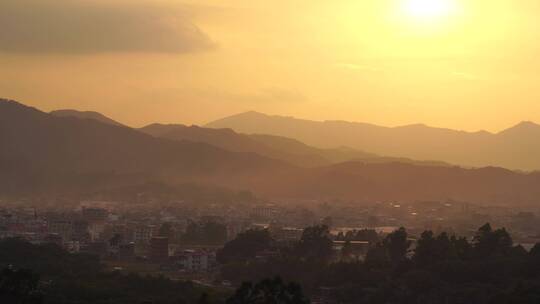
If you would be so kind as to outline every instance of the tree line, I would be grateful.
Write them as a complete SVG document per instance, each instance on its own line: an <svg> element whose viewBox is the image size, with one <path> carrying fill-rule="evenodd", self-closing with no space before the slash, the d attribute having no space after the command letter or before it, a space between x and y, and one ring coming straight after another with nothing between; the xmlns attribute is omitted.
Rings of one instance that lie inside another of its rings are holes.
<svg viewBox="0 0 540 304"><path fill-rule="evenodd" d="M437 235L430 231L423 232L416 241L412 241L405 228L400 228L373 244L363 259L347 260L336 260L336 254L342 254L332 250L331 237L326 226L316 226L305 229L301 239L296 243L279 249L280 254L267 259L257 259L258 250L277 250L276 243L269 236L268 231L250 231L240 235L225 246L218 256L225 264L221 272L223 278L237 282L262 280L266 277L281 276L286 280L300 283L310 297L323 296L336 303L397 304L465 304L540 303L540 244L535 245L529 252L519 245L514 245L511 236L504 228L494 229L488 223L479 228L472 240L443 232Z"/></svg>

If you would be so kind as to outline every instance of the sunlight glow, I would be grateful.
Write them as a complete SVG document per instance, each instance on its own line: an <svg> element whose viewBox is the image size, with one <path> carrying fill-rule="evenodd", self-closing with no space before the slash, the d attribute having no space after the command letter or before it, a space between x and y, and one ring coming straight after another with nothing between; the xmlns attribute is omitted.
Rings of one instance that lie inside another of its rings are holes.
<svg viewBox="0 0 540 304"><path fill-rule="evenodd" d="M456 7L456 4L454 0L404 0L403 6L405 12L408 16L417 20L424 21L435 21L441 18L449 15L453 13Z"/></svg>

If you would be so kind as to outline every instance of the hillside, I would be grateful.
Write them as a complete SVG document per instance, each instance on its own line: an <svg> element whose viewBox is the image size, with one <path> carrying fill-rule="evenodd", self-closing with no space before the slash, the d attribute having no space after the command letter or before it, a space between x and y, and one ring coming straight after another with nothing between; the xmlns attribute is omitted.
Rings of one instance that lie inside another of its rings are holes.
<svg viewBox="0 0 540 304"><path fill-rule="evenodd" d="M55 116L62 117L74 117L82 119L92 119L104 123L117 126L124 126L124 125L100 113L93 111L81 111L69 109L59 110L51 111L50 114Z"/></svg>
<svg viewBox="0 0 540 304"><path fill-rule="evenodd" d="M280 182L292 186L288 189L284 184L281 188L290 196L293 192L298 197L307 193L313 198L320 197L332 198L338 197L367 202L380 201L438 201L450 199L487 204L512 205L516 206L521 204L536 205L540 198L540 173L523 174L500 168L489 167L476 169L466 169L458 167L423 166L401 163L390 163L368 164L356 162L348 162L313 170L309 175L302 178L302 183L295 183L285 179Z"/></svg>
<svg viewBox="0 0 540 304"><path fill-rule="evenodd" d="M206 144L183 141L171 141L155 138L132 129L105 124L95 120L53 116L15 102L2 100L0 104L0 152L0 191L11 192L44 192L75 190L83 189L88 192L94 188L109 187L154 179L181 180L202 180L206 181L230 179L233 172L238 179L244 175L250 176L262 170L266 172L272 168L277 170L286 166L278 161L264 158L252 153L232 153Z"/></svg>
<svg viewBox="0 0 540 304"><path fill-rule="evenodd" d="M238 152L250 152L271 158L282 160L297 165L305 167L313 167L331 164L331 162L312 149L307 148L301 151L291 149L292 146L303 145L295 141L286 147L282 147L277 149L270 145L265 144L264 140L257 140L247 135L239 134L229 129L215 129L203 128L195 126L190 127L182 125L167 125L153 124L140 129L141 132L160 138L175 140L186 140L208 144L231 151Z"/></svg>
<svg viewBox="0 0 540 304"><path fill-rule="evenodd" d="M396 200L441 200L452 199L481 203L514 204L537 204L540 199L540 173L525 174L498 168L465 169L458 167L431 166L393 162L381 163L348 162L312 168L302 168L252 153L231 152L206 144L187 141L175 141L157 138L129 128L114 126L93 120L54 116L12 101L2 100L0 105L0 195L23 195L62 194L70 192L87 192L133 186L151 181L180 185L187 182L203 183L234 189L252 190L255 195L282 201L286 199L317 200L340 198L361 202Z"/></svg>
<svg viewBox="0 0 540 304"><path fill-rule="evenodd" d="M443 166L448 165L441 162L421 162L403 158L382 157L377 155L345 147L340 148L322 149L309 146L297 140L279 136L257 134L249 135L237 133L230 129L214 129L195 126L153 124L138 130L156 137L174 140L186 140L205 143L231 151L240 152L251 152L264 156L288 162L295 165L303 167L315 167L348 161L361 161L367 163L399 162Z"/></svg>
<svg viewBox="0 0 540 304"><path fill-rule="evenodd" d="M438 160L458 165L474 167L494 166L524 170L540 170L540 125L530 122L524 122L499 133L479 132L468 132L429 127L422 124L391 128L362 123L339 121L328 121L320 122L280 116L271 116L255 112L246 112L209 123L206 127L217 128L230 128L238 132L250 134L266 134L293 138L301 141L309 145L324 148L346 146L358 149L364 149L373 153L393 157L402 157L423 160Z"/></svg>

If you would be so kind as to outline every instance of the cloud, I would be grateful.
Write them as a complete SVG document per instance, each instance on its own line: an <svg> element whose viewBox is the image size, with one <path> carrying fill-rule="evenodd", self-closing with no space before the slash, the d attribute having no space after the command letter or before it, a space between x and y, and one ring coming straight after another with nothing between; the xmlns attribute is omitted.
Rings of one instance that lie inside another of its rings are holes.
<svg viewBox="0 0 540 304"><path fill-rule="evenodd" d="M0 0L0 52L6 53L69 54L107 53L118 52L179 53L197 52L212 49L214 45L206 34L194 24L189 13L189 8L180 6L170 7L163 7L147 2L134 0L122 3L117 0L103 1L87 0Z"/></svg>

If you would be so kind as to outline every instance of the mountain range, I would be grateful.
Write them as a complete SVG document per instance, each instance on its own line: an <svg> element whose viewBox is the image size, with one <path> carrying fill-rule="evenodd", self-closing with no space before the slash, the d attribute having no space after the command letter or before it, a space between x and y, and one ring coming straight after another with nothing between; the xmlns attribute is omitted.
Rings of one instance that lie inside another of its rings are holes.
<svg viewBox="0 0 540 304"><path fill-rule="evenodd" d="M196 126L189 126L174 124L165 125L161 124L151 124L138 130L156 137L174 140L187 140L195 142L201 142L213 145L230 151L241 152L251 152L264 156L288 162L295 165L303 167L315 167L333 164L348 161L360 161L366 163L378 163L395 162L412 163L424 165L445 166L449 165L442 162L431 161L416 161L404 158L394 158L378 156L378 155L345 147L322 149L309 146L297 140L279 136L259 134L248 135L234 132L232 129L220 129L204 128Z"/></svg>
<svg viewBox="0 0 540 304"><path fill-rule="evenodd" d="M314 167L349 161L361 161L365 163L377 163L394 162L413 163L425 165L448 166L449 164L437 161L418 161L410 159L397 157L386 157L346 147L322 149L309 146L297 140L285 137L261 134L248 135L235 132L231 129L217 129L194 126L188 126L180 124L162 124L154 123L139 129L142 132L160 138L181 141L185 140L209 144L230 151L256 153L263 156L288 162L301 167ZM55 116L72 117L83 119L92 119L103 123L120 126L124 125L98 112L70 110L57 110L49 113Z"/></svg>
<svg viewBox="0 0 540 304"><path fill-rule="evenodd" d="M82 119L89 119L96 120L100 122L112 125L119 126L124 126L124 125L98 112L92 111L81 111L70 109L64 109L60 110L51 111L50 114L55 116L64 117L74 117Z"/></svg>
<svg viewBox="0 0 540 304"><path fill-rule="evenodd" d="M270 172L287 166L276 160L265 158L253 153L232 153L207 144L184 141L172 141L159 139L130 128L103 123L97 120L55 116L15 102L2 100L0 106L0 192L25 193L60 191L84 191L102 187L109 187L151 180L166 180L175 182L183 180L196 181L200 179L209 182L213 179L221 180L227 178L233 182L232 173L239 178L246 174L250 177L259 171Z"/></svg>
<svg viewBox="0 0 540 304"><path fill-rule="evenodd" d="M209 123L205 127L216 128L230 128L240 133L253 134L264 134L294 138L309 145L321 148L327 148L345 146L357 149L365 149L372 153L393 157L403 157L421 160L437 160L468 167L498 166L516 170L540 170L540 125L530 122L523 122L513 127L498 133L490 133L485 131L475 132L468 132L439 128L435 128L420 124L397 127L385 127L364 123L340 121L313 121L281 116L272 116L256 112L246 112Z"/></svg>
<svg viewBox="0 0 540 304"><path fill-rule="evenodd" d="M286 161L249 152L231 151L205 143L188 140L158 138L136 129L104 123L97 120L55 116L13 101L0 100L0 195L37 195L95 191L127 187L152 181L170 184L199 183L239 190L244 189L253 191L257 196L275 199L285 199L320 200L338 198L364 202L395 200L441 200L452 199L479 203L516 204L536 204L540 198L540 173L522 173L500 168L467 169L455 166L438 166L399 162L384 162L370 163L359 161L350 161L310 167L302 167Z"/></svg>

